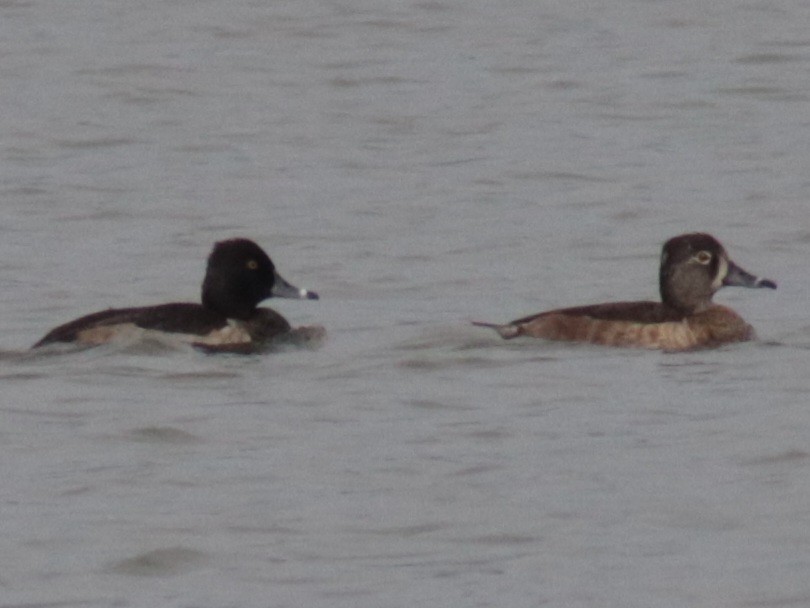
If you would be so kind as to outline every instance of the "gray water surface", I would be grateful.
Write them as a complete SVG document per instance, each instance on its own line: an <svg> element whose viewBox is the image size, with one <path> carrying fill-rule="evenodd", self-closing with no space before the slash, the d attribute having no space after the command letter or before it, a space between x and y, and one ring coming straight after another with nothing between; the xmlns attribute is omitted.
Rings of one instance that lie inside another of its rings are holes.
<svg viewBox="0 0 810 608"><path fill-rule="evenodd" d="M0 606L355 607L361 606L772 607L810 605L810 404L808 295L810 114L810 7L799 0L688 2L383 2L370 0L270 2L33 0L0 2L0 308L0 441ZM323 323L330 335L319 349L288 349L262 356L215 356L145 344L63 352L27 352L49 328L96 309L198 299L206 255L215 241L239 235L259 241L288 280L321 293L319 302L269 302L295 324ZM716 296L756 326L761 340L703 352L671 354L527 341L504 342L469 320L504 321L552 307L656 297L658 254L664 239L693 229L715 233L742 267L779 282L778 291L726 289Z"/></svg>

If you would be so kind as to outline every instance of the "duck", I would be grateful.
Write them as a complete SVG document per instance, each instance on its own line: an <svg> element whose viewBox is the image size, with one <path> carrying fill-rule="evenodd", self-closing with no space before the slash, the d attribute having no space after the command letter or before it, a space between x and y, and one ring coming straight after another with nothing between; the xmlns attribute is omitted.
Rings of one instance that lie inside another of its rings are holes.
<svg viewBox="0 0 810 608"><path fill-rule="evenodd" d="M295 331L284 317L272 309L258 307L259 303L271 297L317 300L320 296L315 292L293 286L279 274L267 253L252 240L244 237L216 242L207 260L206 272L202 285L201 303L177 302L141 307L113 308L86 315L53 328L31 347L36 348L57 343L71 343L88 347L145 336L158 338L165 337L171 341L186 343L205 351L252 352L272 340L289 335Z"/></svg>
<svg viewBox="0 0 810 608"><path fill-rule="evenodd" d="M623 301L557 309L527 316L504 324L473 322L474 325L494 329L504 340L523 336L558 341L582 342L617 347L636 347L669 351L680 351L721 346L725 344L755 339L754 329L737 313L729 307L713 303L711 298L720 288L728 286L777 289L774 281L752 275L733 262L720 242L710 234L695 231L668 239L663 246L660 260L659 283L661 301Z"/></svg>

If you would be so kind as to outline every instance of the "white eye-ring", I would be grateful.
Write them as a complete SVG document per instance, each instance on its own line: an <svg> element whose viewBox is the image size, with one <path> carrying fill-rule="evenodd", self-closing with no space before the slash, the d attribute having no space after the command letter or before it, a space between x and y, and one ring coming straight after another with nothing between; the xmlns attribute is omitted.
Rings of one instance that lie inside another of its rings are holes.
<svg viewBox="0 0 810 608"><path fill-rule="evenodd" d="M695 255L693 259L694 259L699 263L703 265L707 265L712 260L712 256L709 252L704 250L699 252Z"/></svg>

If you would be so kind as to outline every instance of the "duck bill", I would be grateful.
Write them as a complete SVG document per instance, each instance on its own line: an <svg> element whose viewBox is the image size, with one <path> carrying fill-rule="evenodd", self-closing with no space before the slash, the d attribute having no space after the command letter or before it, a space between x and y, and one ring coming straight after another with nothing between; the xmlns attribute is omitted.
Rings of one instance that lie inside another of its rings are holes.
<svg viewBox="0 0 810 608"><path fill-rule="evenodd" d="M769 279L757 277L749 273L729 260L728 265L728 271L722 283L723 286L737 286L751 288L765 288L776 289L777 286L775 282Z"/></svg>
<svg viewBox="0 0 810 608"><path fill-rule="evenodd" d="M311 299L315 300L319 299L318 294L312 291L296 287L288 282L276 272L274 270L274 283L270 295L273 297L296 299Z"/></svg>

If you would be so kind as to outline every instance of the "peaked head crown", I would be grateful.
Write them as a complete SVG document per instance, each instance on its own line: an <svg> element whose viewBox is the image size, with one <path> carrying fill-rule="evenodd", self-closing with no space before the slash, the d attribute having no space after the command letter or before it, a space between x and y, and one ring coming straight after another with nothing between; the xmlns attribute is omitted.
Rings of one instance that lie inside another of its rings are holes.
<svg viewBox="0 0 810 608"><path fill-rule="evenodd" d="M669 239L664 245L662 250L659 280L662 303L686 314L702 311L710 305L713 294L723 286L763 287L776 288L776 283L767 279L761 279L747 272L732 262L724 248L717 239L707 233L689 233Z"/></svg>
<svg viewBox="0 0 810 608"><path fill-rule="evenodd" d="M267 254L253 241L241 238L217 242L208 258L206 273L202 288L202 304L230 318L245 319L250 317L260 302L271 296L276 274L274 266Z"/></svg>
<svg viewBox="0 0 810 608"><path fill-rule="evenodd" d="M208 259L206 274L202 287L202 302L204 306L232 319L247 320L254 314L259 303L272 296L299 299L319 299L318 293L295 287L279 275L268 255L253 241L242 237L216 243Z"/></svg>

